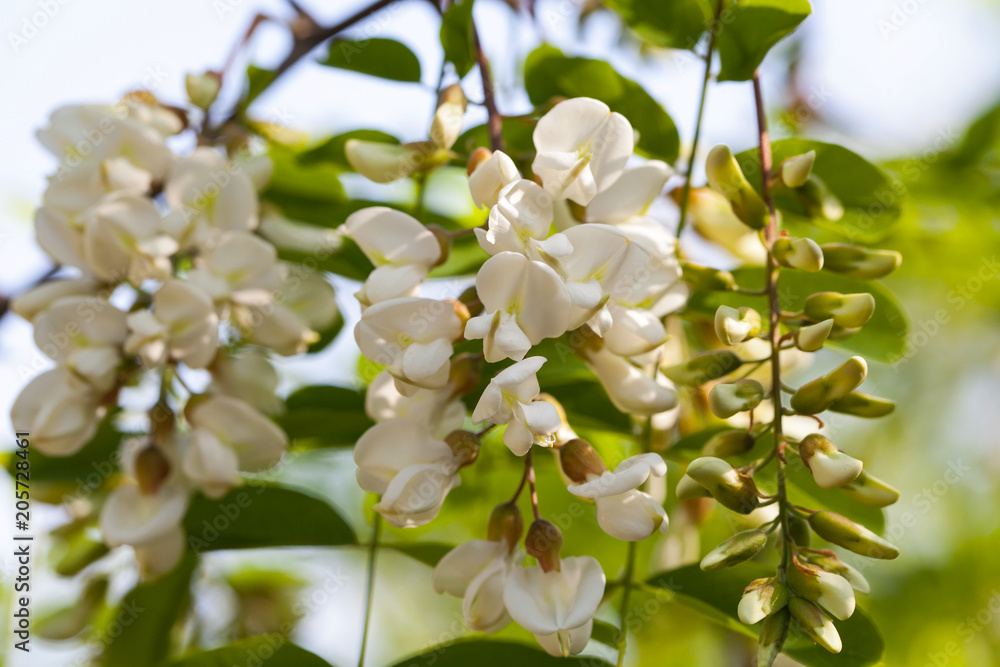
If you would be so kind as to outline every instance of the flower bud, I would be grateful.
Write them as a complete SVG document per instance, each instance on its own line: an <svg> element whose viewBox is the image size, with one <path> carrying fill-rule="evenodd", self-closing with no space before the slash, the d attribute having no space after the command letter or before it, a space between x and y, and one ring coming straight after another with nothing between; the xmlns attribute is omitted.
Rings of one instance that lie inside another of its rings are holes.
<svg viewBox="0 0 1000 667"><path fill-rule="evenodd" d="M686 385L699 385L711 380L725 376L738 368L743 364L743 360L731 350L718 350L695 356L684 363L672 366L663 370L665 376L676 383Z"/></svg>
<svg viewBox="0 0 1000 667"><path fill-rule="evenodd" d="M814 164L816 156L815 150L811 150L806 153L791 157L783 161L780 167L781 178L783 183L788 187L793 188L797 188L803 186L808 180Z"/></svg>
<svg viewBox="0 0 1000 667"><path fill-rule="evenodd" d="M742 454L751 450L756 442L754 438L746 429L732 429L723 431L712 436L705 444L702 449L702 455L723 458Z"/></svg>
<svg viewBox="0 0 1000 667"><path fill-rule="evenodd" d="M560 552L563 540L560 530L551 522L541 519L536 519L529 527L525 541L525 547L528 554L536 558L544 572L560 571Z"/></svg>
<svg viewBox="0 0 1000 667"><path fill-rule="evenodd" d="M849 497L862 504L875 507L886 507L897 502L900 496L900 492L883 481L863 471L853 480L841 488Z"/></svg>
<svg viewBox="0 0 1000 667"><path fill-rule="evenodd" d="M139 487L144 495L154 495L165 480L169 477L171 470L171 463L157 445L148 445L137 453L134 463L134 473Z"/></svg>
<svg viewBox="0 0 1000 667"><path fill-rule="evenodd" d="M712 496L706 488L689 476L685 474L680 479L676 488L675 493L678 500L690 500L700 498L706 498Z"/></svg>
<svg viewBox="0 0 1000 667"><path fill-rule="evenodd" d="M793 238L784 237L776 239L772 247L772 253L780 265L810 272L816 272L824 268L824 255L822 250L816 242L808 238Z"/></svg>
<svg viewBox="0 0 1000 667"><path fill-rule="evenodd" d="M451 362L448 384L452 387L452 394L456 396L471 393L477 389L481 375L482 357L471 353L463 353L455 356Z"/></svg>
<svg viewBox="0 0 1000 667"><path fill-rule="evenodd" d="M796 346L801 350L808 352L815 352L822 348L834 327L834 319L827 319L817 323L801 327L795 334L795 338Z"/></svg>
<svg viewBox="0 0 1000 667"><path fill-rule="evenodd" d="M888 250L871 249L843 244L823 244L822 249L826 269L830 271L861 279L876 279L885 277L899 267L902 259L900 253Z"/></svg>
<svg viewBox="0 0 1000 667"><path fill-rule="evenodd" d="M458 300L450 299L444 299L443 301L452 305L455 314L461 323L461 327L460 331L463 331L467 322L471 319L471 315L467 305ZM461 335L457 340L462 340Z"/></svg>
<svg viewBox="0 0 1000 667"><path fill-rule="evenodd" d="M761 628L757 657L757 667L771 667L782 649L789 633L790 621L790 614L786 606L766 618Z"/></svg>
<svg viewBox="0 0 1000 667"><path fill-rule="evenodd" d="M736 289L737 285L733 273L682 261L680 265L682 270L682 279L690 285L694 290L713 291L731 291Z"/></svg>
<svg viewBox="0 0 1000 667"><path fill-rule="evenodd" d="M759 230L766 226L769 218L768 209L761 198L745 178L740 167L728 146L720 145L712 149L707 156L705 166L708 183L712 188L726 197L737 217L745 224L753 229Z"/></svg>
<svg viewBox="0 0 1000 667"><path fill-rule="evenodd" d="M440 255L438 259L431 267L432 268L442 265L448 260L452 244L449 232L443 228L437 225L427 225L426 228L434 235L440 249Z"/></svg>
<svg viewBox="0 0 1000 667"><path fill-rule="evenodd" d="M751 410L757 406L763 398L764 390L761 384L755 380L745 379L730 383L715 384L709 395L709 406L714 415L722 419L726 419L740 412Z"/></svg>
<svg viewBox="0 0 1000 667"><path fill-rule="evenodd" d="M709 491L713 498L729 509L742 514L748 514L759 506L759 498L755 484L749 476L736 470L726 461L713 457L702 457L690 462L686 474Z"/></svg>
<svg viewBox="0 0 1000 667"><path fill-rule="evenodd" d="M812 532L807 521L793 513L788 514L788 535L794 544L807 547L811 544Z"/></svg>
<svg viewBox="0 0 1000 667"><path fill-rule="evenodd" d="M455 83L444 89L439 96L438 106L435 113L430 130L430 139L438 148L450 149L458 139L462 129L462 121L468 102L459 84Z"/></svg>
<svg viewBox="0 0 1000 667"><path fill-rule="evenodd" d="M469 465L477 459L481 442L480 436L469 431L461 430L455 430L448 434L444 439L460 463L460 468Z"/></svg>
<svg viewBox="0 0 1000 667"><path fill-rule="evenodd" d="M825 489L831 489L843 487L861 474L863 466L862 462L843 453L827 438L819 434L814 433L805 437L799 445L799 453L804 463L810 470L818 486Z"/></svg>
<svg viewBox="0 0 1000 667"><path fill-rule="evenodd" d="M807 415L817 414L829 408L831 404L846 396L859 386L867 376L867 364L862 357L854 356L826 375L816 379L800 387L793 395L790 402L791 407L800 414Z"/></svg>
<svg viewBox="0 0 1000 667"><path fill-rule="evenodd" d="M787 573L787 582L795 593L806 599L817 603L833 616L844 621L853 614L856 604L853 588L846 579L837 574L826 572L815 566L795 560Z"/></svg>
<svg viewBox="0 0 1000 667"><path fill-rule="evenodd" d="M816 177L812 176L800 187L794 189L796 197L808 216L814 218L820 218L832 221L839 221L844 216L844 207L838 198Z"/></svg>
<svg viewBox="0 0 1000 667"><path fill-rule="evenodd" d="M761 316L753 308L743 307L738 309L723 305L719 307L716 313L714 322L716 334L721 341L728 345L734 345L759 335L761 328Z"/></svg>
<svg viewBox="0 0 1000 667"><path fill-rule="evenodd" d="M828 511L818 511L809 516L810 525L817 535L830 542L863 556L874 558L891 560L898 556L899 552L897 548L873 532L839 514Z"/></svg>
<svg viewBox="0 0 1000 667"><path fill-rule="evenodd" d="M185 77L185 85L188 98L194 106L207 110L214 102L220 90L222 82L221 76L216 72L208 71L203 74L188 73Z"/></svg>
<svg viewBox="0 0 1000 667"><path fill-rule="evenodd" d="M826 616L818 606L802 598L794 597L789 601L788 608L791 616L807 635L824 648L832 653L839 653L842 648L842 642L840 636L830 618Z"/></svg>
<svg viewBox="0 0 1000 667"><path fill-rule="evenodd" d="M511 501L497 505L492 511L489 522L487 539L494 542L506 541L510 552L514 551L520 542L524 527L521 512L515 502Z"/></svg>
<svg viewBox="0 0 1000 667"><path fill-rule="evenodd" d="M855 568L841 561L831 550L821 550L806 554L806 560L823 570L839 575L848 581L856 592L865 593L870 593L870 585L863 575Z"/></svg>
<svg viewBox="0 0 1000 667"><path fill-rule="evenodd" d="M867 293L845 294L834 292L823 292L814 294L807 298L804 304L804 313L811 321L818 322L832 318L835 325L846 328L854 328L861 327L871 319L875 309L875 301L873 296Z"/></svg>
<svg viewBox="0 0 1000 667"><path fill-rule="evenodd" d="M577 438L568 442L560 448L558 452L559 460L563 473L576 484L582 484L589 481L591 475L599 476L609 470L594 448L584 440Z"/></svg>
<svg viewBox="0 0 1000 667"><path fill-rule="evenodd" d="M483 147L477 147L470 155L467 164L467 175L470 176L475 172L477 168L488 160L489 160L493 153L489 148Z"/></svg>
<svg viewBox="0 0 1000 667"><path fill-rule="evenodd" d="M729 567L753 558L763 549L767 542L768 536L763 530L747 530L739 533L721 543L704 557L700 564L702 570L707 571Z"/></svg>
<svg viewBox="0 0 1000 667"><path fill-rule="evenodd" d="M745 590L738 607L738 615L742 622L752 625L782 609L787 604L789 596L788 587L773 577L769 578L758 579L750 583Z"/></svg>
<svg viewBox="0 0 1000 667"><path fill-rule="evenodd" d="M99 536L91 536L87 530L79 530L60 546L54 569L57 574L63 577L73 577L86 567L107 555L111 551Z"/></svg>
<svg viewBox="0 0 1000 667"><path fill-rule="evenodd" d="M353 169L375 183L389 183L410 175L423 165L430 148L422 143L407 144L403 145L352 139L345 143L345 155Z"/></svg>
<svg viewBox="0 0 1000 667"><path fill-rule="evenodd" d="M835 412L866 418L878 418L891 414L895 408L895 403L889 400L871 396L860 392L852 392L831 404L828 409Z"/></svg>

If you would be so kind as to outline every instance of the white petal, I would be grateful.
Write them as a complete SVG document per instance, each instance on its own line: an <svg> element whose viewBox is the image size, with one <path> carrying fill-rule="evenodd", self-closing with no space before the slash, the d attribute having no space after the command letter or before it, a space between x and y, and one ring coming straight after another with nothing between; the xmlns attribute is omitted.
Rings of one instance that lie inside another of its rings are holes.
<svg viewBox="0 0 1000 667"><path fill-rule="evenodd" d="M492 560L503 557L507 547L502 543L479 539L474 539L457 546L446 554L438 563L432 575L432 588L439 594L445 593L457 597L463 597L469 584Z"/></svg>

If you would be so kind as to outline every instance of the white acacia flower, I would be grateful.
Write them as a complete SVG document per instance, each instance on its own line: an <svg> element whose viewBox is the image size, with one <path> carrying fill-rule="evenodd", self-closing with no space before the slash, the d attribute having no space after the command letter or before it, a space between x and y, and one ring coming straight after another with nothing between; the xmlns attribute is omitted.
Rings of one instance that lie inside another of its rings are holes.
<svg viewBox="0 0 1000 667"><path fill-rule="evenodd" d="M126 544L137 546L153 542L169 533L181 523L188 505L189 493L180 483L163 484L155 493L145 495L137 484L121 484L108 495L100 515L100 525L105 542L112 547Z"/></svg>
<svg viewBox="0 0 1000 667"><path fill-rule="evenodd" d="M34 226L36 241L43 250L59 264L76 267L89 273L89 267L84 258L82 222L78 216L68 217L63 213L51 206L42 206L35 211Z"/></svg>
<svg viewBox="0 0 1000 667"><path fill-rule="evenodd" d="M49 456L67 456L76 452L94 436L99 420L99 399L92 387L63 367L57 367L38 376L25 386L12 405L10 416L13 430L31 432L33 448Z"/></svg>
<svg viewBox="0 0 1000 667"><path fill-rule="evenodd" d="M463 614L466 625L471 629L481 632L492 633L497 632L507 626L511 619L504 602L504 588L510 572L519 565L525 554L517 550L511 551L506 542L476 539L460 545L448 552L438 563L433 572L432 583L434 590L440 594L445 593L463 599Z"/></svg>
<svg viewBox="0 0 1000 667"><path fill-rule="evenodd" d="M241 231L223 233L196 258L196 268L188 273L188 280L200 288L216 302L231 301L252 305L269 304L274 298L275 292L281 288L285 277L284 266L278 263L274 246L252 233Z"/></svg>
<svg viewBox="0 0 1000 667"><path fill-rule="evenodd" d="M605 577L599 563L591 556L562 558L560 569L546 572L538 565L513 569L508 577L504 590L504 602L512 619L535 636L541 646L551 655L563 657L583 651L590 638L594 616L604 594Z"/></svg>
<svg viewBox="0 0 1000 667"><path fill-rule="evenodd" d="M198 288L184 281L173 279L166 282L153 297L152 309L136 311L126 318L131 332L125 342L125 352L138 354L146 366L157 366L166 363L168 359L182 361L191 368L205 368L215 356L218 345L218 326L219 320L210 297Z"/></svg>
<svg viewBox="0 0 1000 667"><path fill-rule="evenodd" d="M164 186L164 196L170 207L184 214L188 225L187 241L202 243L212 229L238 231L254 230L258 223L258 196L252 180L240 167L231 163L220 153L210 148L198 148L189 155L178 160L170 171Z"/></svg>
<svg viewBox="0 0 1000 667"><path fill-rule="evenodd" d="M625 227L634 224L656 223L647 217L648 210L662 191L668 179L673 175L673 171L666 163L656 160L651 160L638 166L623 171L617 179L598 193L586 207L585 221L589 223L600 223Z"/></svg>
<svg viewBox="0 0 1000 667"><path fill-rule="evenodd" d="M123 192L139 196L147 194L151 189L153 182L152 174L129 161L126 157L112 157L104 160L97 164L78 167L59 176L51 178L43 196L43 205L56 211L68 221L72 220L106 196L116 192Z"/></svg>
<svg viewBox="0 0 1000 667"><path fill-rule="evenodd" d="M532 136L537 152L531 168L541 179L546 190L556 198L567 198L581 205L588 205L596 194L615 180L623 170L634 149L634 135L632 127L624 116L611 111L605 103L589 98L572 98L559 103L539 120Z"/></svg>
<svg viewBox="0 0 1000 667"><path fill-rule="evenodd" d="M370 360L385 366L387 371L397 380L397 389L406 396L419 387L433 389L441 388L447 383L454 340L461 336L461 321L450 303L427 298L398 298L375 304L366 309L355 328L355 339L363 355Z"/></svg>
<svg viewBox="0 0 1000 667"><path fill-rule="evenodd" d="M427 425L436 436L444 437L449 433L462 427L466 417L466 409L464 403L454 394L452 386L448 385L441 389L419 389L408 396L401 393L397 390L394 378L388 371L382 370L372 381L367 388L365 400L365 412L373 421L380 422L403 418L415 420Z"/></svg>
<svg viewBox="0 0 1000 667"><path fill-rule="evenodd" d="M521 360L530 348L545 338L557 337L568 329L571 304L569 293L559 275L546 265L514 252L502 252L487 260L476 277L476 290L485 310L482 314L469 320L465 329L465 335L468 340L483 339L486 362L495 362L506 358Z"/></svg>
<svg viewBox="0 0 1000 667"><path fill-rule="evenodd" d="M369 275L362 289L357 295L360 302L365 306L399 297L416 297L420 284L426 277L431 268L441 260L442 250L437 237L418 220L400 211L386 207L368 207L352 214L345 222L343 228L376 267Z"/></svg>
<svg viewBox="0 0 1000 667"><path fill-rule="evenodd" d="M637 489L651 476L663 477L668 470L660 454L643 454L623 460L613 472L608 471L600 475L589 474L587 482L568 486L568 490L576 496L595 499L598 523L605 532L614 537L628 541L638 541L648 537L657 530L665 533L669 524L664 507L650 495Z"/></svg>
<svg viewBox="0 0 1000 667"><path fill-rule="evenodd" d="M505 187L521 179L521 175L510 157L501 151L494 151L490 157L477 166L469 177L469 185L472 198L476 206L490 208L497 204L500 192Z"/></svg>
<svg viewBox="0 0 1000 667"><path fill-rule="evenodd" d="M554 441L554 435L563 423L554 403L542 400L536 400L540 391L536 373L546 361L544 357L528 357L508 367L494 377L484 391L473 413L473 422L489 421L495 424L508 424L503 436L504 442L513 453L519 456L525 455L536 440L541 444L549 447Z"/></svg>
<svg viewBox="0 0 1000 667"><path fill-rule="evenodd" d="M552 196L532 181L518 180L506 186L500 191L497 202L490 210L487 229L476 228L475 232L481 246L486 252L492 255L505 251L519 252L531 259L543 260L547 258L563 256L571 252L572 247L564 234L559 233L547 237L554 218Z"/></svg>
<svg viewBox="0 0 1000 667"><path fill-rule="evenodd" d="M583 348L582 353L584 360L598 378L612 402L618 409L624 412L641 415L652 415L673 409L677 404L675 391L671 382L658 373L656 379L624 358L603 347L599 349Z"/></svg>
<svg viewBox="0 0 1000 667"><path fill-rule="evenodd" d="M88 296L98 300L97 294L100 288L100 284L91 278L84 277L60 279L48 280L11 299L10 309L28 321L32 321L39 315L59 300L66 297Z"/></svg>
<svg viewBox="0 0 1000 667"><path fill-rule="evenodd" d="M228 396L212 395L189 404L184 411L192 429L182 460L183 474L208 496L215 498L222 496L228 489L239 484L238 471L258 472L268 469L279 461L287 447L287 438L283 431L270 420L243 401Z"/></svg>
<svg viewBox="0 0 1000 667"><path fill-rule="evenodd" d="M359 486L367 491L382 494L381 501L373 507L392 525L398 527L412 527L426 524L438 514L448 492L461 482L457 474L460 462L446 442L435 437L426 423L410 418L401 418L379 423L367 430L357 442L354 449L354 459L358 466L357 479Z"/></svg>
<svg viewBox="0 0 1000 667"><path fill-rule="evenodd" d="M135 556L143 578L154 578L170 572L180 561L187 547L186 535L182 525L177 525L156 539L134 547Z"/></svg>
<svg viewBox="0 0 1000 667"><path fill-rule="evenodd" d="M59 299L35 318L34 336L36 344L43 353L83 378L99 391L107 391L115 384L118 367L121 361L121 347L128 333L126 314L105 300L91 296L70 296Z"/></svg>
<svg viewBox="0 0 1000 667"><path fill-rule="evenodd" d="M208 387L207 392L226 395L243 401L265 414L272 415L281 413L284 408L284 402L277 394L278 374L263 349L249 346L246 350L233 354L219 354L208 369L211 373L212 380Z"/></svg>
<svg viewBox="0 0 1000 667"><path fill-rule="evenodd" d="M172 268L169 258L179 249L177 241L164 232L161 216L153 202L144 196L127 193L117 193L107 196L83 215L82 255L86 264L83 269L108 282L126 280L136 285L148 278L163 280L170 275Z"/></svg>

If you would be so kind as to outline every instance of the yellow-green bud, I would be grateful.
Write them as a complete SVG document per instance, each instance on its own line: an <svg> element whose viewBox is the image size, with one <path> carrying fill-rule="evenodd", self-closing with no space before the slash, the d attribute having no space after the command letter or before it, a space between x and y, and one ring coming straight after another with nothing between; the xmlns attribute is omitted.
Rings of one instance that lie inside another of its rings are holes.
<svg viewBox="0 0 1000 667"><path fill-rule="evenodd" d="M895 408L895 403L889 400L876 397L859 392L852 392L828 406L830 410L836 412L864 418L878 418L891 414Z"/></svg>
<svg viewBox="0 0 1000 667"><path fill-rule="evenodd" d="M887 276L898 268L902 260L900 253L888 250L871 249L843 244L823 244L822 250L827 270L861 279L877 279Z"/></svg>
<svg viewBox="0 0 1000 667"><path fill-rule="evenodd" d="M849 582L838 574L826 572L813 565L794 559L792 565L787 572L787 581L792 590L803 598L815 602L836 618L844 621L853 614L856 606L854 591Z"/></svg>
<svg viewBox="0 0 1000 667"><path fill-rule="evenodd" d="M812 532L807 521L795 514L788 514L788 534L790 538L796 545L808 547L811 542Z"/></svg>
<svg viewBox="0 0 1000 667"><path fill-rule="evenodd" d="M763 530L747 530L739 533L721 543L704 557L700 564L702 570L707 571L729 567L753 558L762 551L767 542L768 536Z"/></svg>
<svg viewBox="0 0 1000 667"><path fill-rule="evenodd" d="M761 628L757 656L757 667L771 667L781 651L788 636L790 624L790 614L786 606L766 618Z"/></svg>
<svg viewBox="0 0 1000 667"><path fill-rule="evenodd" d="M509 551L513 551L520 542L523 531L523 519L517 504L511 501L498 505L494 508L489 519L488 532L488 539L495 542L506 541Z"/></svg>
<svg viewBox="0 0 1000 667"><path fill-rule="evenodd" d="M855 568L843 562L832 551L824 550L809 553L805 555L807 560L825 571L840 575L849 582L855 591L862 593L870 593L870 585L863 575Z"/></svg>
<svg viewBox="0 0 1000 667"><path fill-rule="evenodd" d="M685 385L699 385L711 380L717 379L734 371L744 363L742 359L730 350L718 350L695 356L684 363L666 368L663 372L671 381Z"/></svg>
<svg viewBox="0 0 1000 667"><path fill-rule="evenodd" d="M389 183L410 175L419 170L436 167L448 160L448 151L440 148L432 142L414 142L403 145L352 139L345 143L345 155L354 170L376 183Z"/></svg>
<svg viewBox="0 0 1000 667"><path fill-rule="evenodd" d="M759 335L761 328L761 316L754 309L746 307L734 308L723 305L718 308L714 320L715 331L720 340L727 345L734 345Z"/></svg>
<svg viewBox="0 0 1000 667"><path fill-rule="evenodd" d="M773 577L758 579L752 582L747 586L738 606L738 616L745 624L752 625L775 613L787 604L789 596L788 587Z"/></svg>
<svg viewBox="0 0 1000 667"><path fill-rule="evenodd" d="M713 435L705 444L702 449L702 455L723 458L745 453L751 450L756 442L753 437L746 429L729 429Z"/></svg>
<svg viewBox="0 0 1000 667"><path fill-rule="evenodd" d="M690 500L698 498L712 497L707 489L685 473L680 479L677 485L675 493L678 500Z"/></svg>
<svg viewBox="0 0 1000 667"><path fill-rule="evenodd" d="M686 475L707 489L714 499L732 511L743 514L748 514L759 506L758 491L751 477L734 469L730 464L721 459L713 457L700 457L689 464Z"/></svg>
<svg viewBox="0 0 1000 667"><path fill-rule="evenodd" d="M680 263L682 271L682 279L690 285L694 290L713 291L731 291L737 289L737 284L732 273L683 261Z"/></svg>
<svg viewBox="0 0 1000 667"><path fill-rule="evenodd" d="M525 547L528 554L536 558L543 571L547 572L560 570L561 563L559 555L563 541L561 531L552 523L543 519L536 519L529 527L525 541Z"/></svg>
<svg viewBox="0 0 1000 667"><path fill-rule="evenodd" d="M202 74L187 73L185 77L185 86L188 98L193 105L203 110L207 110L213 103L217 97L221 87L222 79L218 72L208 71Z"/></svg>
<svg viewBox="0 0 1000 667"><path fill-rule="evenodd" d="M787 187L796 188L803 186L809 179L816 156L815 149L803 154L791 157L783 161L780 168L781 178L783 182Z"/></svg>
<svg viewBox="0 0 1000 667"><path fill-rule="evenodd" d="M569 441L558 450L559 461L563 472L567 478L577 484L582 484L588 481L591 475L600 476L609 470L595 449L584 440L578 438Z"/></svg>
<svg viewBox="0 0 1000 667"><path fill-rule="evenodd" d="M444 89L439 96L439 103L435 113L430 131L430 139L438 148L450 149L461 134L462 126L462 121L468 102L459 83L455 83Z"/></svg>
<svg viewBox="0 0 1000 667"><path fill-rule="evenodd" d="M57 574L64 577L74 576L86 567L109 553L109 548L101 539L90 536L87 530L81 530L71 537L60 550L60 554L54 568Z"/></svg>
<svg viewBox="0 0 1000 667"><path fill-rule="evenodd" d="M776 240L772 247L772 253L780 265L810 272L816 272L822 269L824 265L823 253L819 245L810 238L797 238L783 237Z"/></svg>
<svg viewBox="0 0 1000 667"><path fill-rule="evenodd" d="M804 313L811 321L818 322L832 318L835 325L846 328L854 328L861 327L871 319L875 309L875 301L873 295L866 293L842 294L835 292L823 292L814 294L807 298L804 304Z"/></svg>
<svg viewBox="0 0 1000 667"><path fill-rule="evenodd" d="M832 221L840 220L844 214L844 207L837 197L831 193L827 187L816 176L812 176L802 186L794 189L796 197L808 216L814 218L820 218Z"/></svg>
<svg viewBox="0 0 1000 667"><path fill-rule="evenodd" d="M810 470L818 486L825 489L840 488L857 478L862 472L862 462L841 452L830 440L819 434L814 433L807 436L799 443L799 453L804 463Z"/></svg>
<svg viewBox="0 0 1000 667"><path fill-rule="evenodd" d="M899 553L898 548L888 542L868 529L848 519L842 515L828 511L818 511L809 516L809 522L814 531L823 539L863 556L881 559L895 559Z"/></svg>
<svg viewBox="0 0 1000 667"><path fill-rule="evenodd" d="M867 376L867 364L862 357L854 356L826 375L816 379L800 387L793 395L790 402L791 407L800 414L809 415L817 414L827 409L831 404L847 395L859 386Z"/></svg>
<svg viewBox="0 0 1000 667"><path fill-rule="evenodd" d="M757 406L763 398L764 390L761 384L755 380L744 379L729 383L721 383L714 386L709 395L709 406L714 415L722 419L726 419L740 412L751 410Z"/></svg>
<svg viewBox="0 0 1000 667"><path fill-rule="evenodd" d="M900 492L880 479L862 471L858 477L848 484L841 488L849 497L862 504L875 507L886 507L893 504L899 500Z"/></svg>
<svg viewBox="0 0 1000 667"><path fill-rule="evenodd" d="M842 648L842 642L838 632L830 618L814 603L799 597L792 597L788 604L788 608L792 618L809 637L831 653L839 653Z"/></svg>
<svg viewBox="0 0 1000 667"><path fill-rule="evenodd" d="M795 342L797 347L801 350L808 352L814 352L820 350L829 337L834 325L834 319L827 319L817 323L801 327L795 334Z"/></svg>
<svg viewBox="0 0 1000 667"><path fill-rule="evenodd" d="M707 156L705 168L709 185L728 200L736 216L745 224L754 229L760 230L767 225L769 216L767 207L761 197L751 186L743 174L740 167L728 146L720 145L712 149Z"/></svg>

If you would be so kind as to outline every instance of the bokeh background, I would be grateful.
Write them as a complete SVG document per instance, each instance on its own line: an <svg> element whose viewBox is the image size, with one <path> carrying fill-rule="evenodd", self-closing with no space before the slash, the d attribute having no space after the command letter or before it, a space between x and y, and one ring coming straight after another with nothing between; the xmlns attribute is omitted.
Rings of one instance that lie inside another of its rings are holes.
<svg viewBox="0 0 1000 667"><path fill-rule="evenodd" d="M837 439L903 492L900 502L888 509L887 536L901 548L900 559L868 568L873 591L861 601L886 636L886 666L1000 666L1000 297L1000 3L983 0L813 0L813 14L796 35L768 57L762 73L775 135L837 141L883 166L909 188L902 220L881 245L903 252L903 266L885 282L904 303L912 322L907 354L895 366L874 365L865 389L899 402L895 415L877 423L836 423ZM183 100L183 74L219 66L257 12L287 18L289 6L275 0L178 0L168 3L91 0L52 2L56 9L43 23L34 19L46 3L35 0L5 0L0 11L0 115L0 295L16 294L50 268L33 241L32 214L54 162L33 138L53 108L65 103L110 101L141 86L165 100ZM266 630L299 615L296 642L339 666L356 663L363 618L365 552L347 549L211 554L200 577L195 633L204 645ZM304 62L255 104L254 115L320 138L354 128L380 128L407 139L421 139L430 119L441 56L434 10L420 2L407 2L352 34L398 38L422 58L422 84L392 84ZM515 114L531 108L519 89L520 63L543 38L570 53L608 59L620 72L641 82L671 113L686 146L691 140L702 66L690 52L648 52L626 37L616 19L601 11L582 21L576 0L539 0L537 28L514 16L504 2L483 0L475 9L504 113ZM462 634L459 601L433 595L428 567L388 550L380 556L369 664L387 664ZM629 665L743 665L746 641L668 601L642 615ZM364 497L354 483L350 451L299 453L277 473L285 481L314 490L331 500L361 532L365 531ZM486 510L474 502L492 486L507 489L518 472L509 460L497 456L491 475L473 474L449 499L449 508L433 526L413 532L421 539L455 543L477 536ZM8 408L26 380L50 363L33 346L29 324L10 314L0 322L0 448L12 448ZM711 87L701 147L727 143L742 151L755 142L752 92L748 84L728 83ZM343 336L316 361L281 360L282 392L307 383L356 383L357 359L350 336ZM5 665L77 665L88 649L75 642L38 642L30 656L12 655L6 622L0 654ZM610 576L624 562L625 546L601 535L589 514L566 546L599 554ZM74 600L76 585L46 572L43 559L35 562L35 613ZM690 535L676 525L670 534L641 547L647 572L676 561ZM265 26L251 42L251 60L263 66L278 62L288 45L284 31ZM432 189L430 209L468 209L459 179ZM366 4L352 0L302 2L324 24ZM348 281L337 282L340 305L350 322L356 315ZM60 509L36 514L36 533L61 521ZM3 548L3 603L10 594L11 554ZM407 185L379 186L380 197L409 198ZM839 356L834 352L819 354L813 369L830 368ZM115 561L127 586L130 561L127 554ZM482 98L475 75L466 79L469 97ZM4 508L13 494L9 478L1 477ZM469 125L483 122L482 108L470 107ZM9 521L0 520L0 539L9 544ZM239 87L232 82L224 94L235 100ZM351 181L351 193L373 186ZM698 239L684 237L696 254ZM612 655L595 642L593 653ZM543 463L541 478L555 478Z"/></svg>

